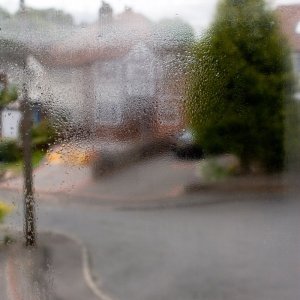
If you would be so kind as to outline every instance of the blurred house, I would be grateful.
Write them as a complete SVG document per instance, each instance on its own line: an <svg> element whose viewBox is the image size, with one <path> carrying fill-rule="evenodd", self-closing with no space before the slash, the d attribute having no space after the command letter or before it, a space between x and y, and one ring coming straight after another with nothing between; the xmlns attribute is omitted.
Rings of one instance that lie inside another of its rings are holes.
<svg viewBox="0 0 300 300"><path fill-rule="evenodd" d="M44 115L43 107L45 103L46 94L49 90L46 77L47 72L42 64L42 59L44 51L44 47L50 44L54 41L67 36L72 27L72 17L54 9L40 10L35 10L30 8L26 8L26 15L18 11L12 15L9 14L1 15L0 22L0 93L3 88L10 86L16 89L17 101L8 104L1 107L0 118L0 134L1 138L11 138L16 139L20 137L20 131L21 113L20 102L23 97L23 84L26 83L29 91L33 121L35 124L40 122ZM27 58L27 64L28 68L24 68L24 59Z"/></svg>
<svg viewBox="0 0 300 300"><path fill-rule="evenodd" d="M283 33L287 39L292 52L292 60L296 77L298 83L297 87L298 93L297 91L296 97L300 99L300 4L293 4L289 5L284 5L280 6L276 9L276 13L278 17L280 22L280 26Z"/></svg>
<svg viewBox="0 0 300 300"><path fill-rule="evenodd" d="M109 136L126 139L131 138L156 137L176 132L185 125L183 106L184 98L185 62L187 46L193 35L189 30L189 26L178 20L170 27L167 23L160 26L151 22L144 16L126 8L124 12L114 16L112 8L104 1L99 11L99 19L96 23L74 30L69 37L51 45L45 52L39 64L45 77L38 86L35 82L32 89L37 95L40 91L35 88L47 84L47 90L45 94L49 105L56 104L56 108L61 106L62 114L67 114L75 127L102 137ZM174 28L177 23L181 31ZM187 25L187 30L182 29ZM36 76L39 81L41 76Z"/></svg>
<svg viewBox="0 0 300 300"><path fill-rule="evenodd" d="M78 132L93 134L98 137L113 136L121 139L159 137L176 132L185 126L184 111L184 85L188 55L186 51L193 38L193 31L190 26L179 20L168 20L158 23L153 23L144 16L126 8L123 13L115 15L109 4L103 2L100 8L98 21L89 25L74 26L55 23L40 25L41 20L26 15L17 15L12 18L0 22L1 27L7 29L0 32L0 37L5 43L0 50L0 66L7 72L9 81L17 84L22 99L22 82L27 82L30 100L34 106L40 105L48 114L52 114L58 122L68 119L68 124ZM25 73L23 67L25 57L27 57L27 67Z"/></svg>
<svg viewBox="0 0 300 300"><path fill-rule="evenodd" d="M22 116L21 109L20 99L18 99L18 96L14 87L9 86L7 75L4 71L0 71L0 95L2 95L2 92L6 92L6 96L11 97L8 104L0 103L0 138L19 139L20 137L20 125ZM41 121L44 116L42 106L39 100L35 102L33 98L31 100L31 107L33 124L37 124L41 122Z"/></svg>

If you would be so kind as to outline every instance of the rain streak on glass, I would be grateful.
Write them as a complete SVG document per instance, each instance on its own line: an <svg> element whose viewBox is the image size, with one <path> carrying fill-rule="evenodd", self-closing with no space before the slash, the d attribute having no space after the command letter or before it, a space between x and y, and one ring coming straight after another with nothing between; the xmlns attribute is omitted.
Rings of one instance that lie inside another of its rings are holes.
<svg viewBox="0 0 300 300"><path fill-rule="evenodd" d="M198 300L292 300L299 299L300 264L298 257L300 242L298 231L300 210L298 180L300 165L300 84L300 3L286 4L284 0L273 1L255 0L170 1L164 0L150 2L145 0L69 1L0 0L0 300L94 299L111 300L171 299Z"/></svg>

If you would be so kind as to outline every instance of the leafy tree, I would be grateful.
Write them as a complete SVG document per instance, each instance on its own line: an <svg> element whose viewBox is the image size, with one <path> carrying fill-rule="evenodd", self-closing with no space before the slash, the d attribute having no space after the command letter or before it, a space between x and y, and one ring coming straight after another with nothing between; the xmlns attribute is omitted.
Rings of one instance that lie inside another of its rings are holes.
<svg viewBox="0 0 300 300"><path fill-rule="evenodd" d="M0 111L7 105L11 102L15 101L17 98L17 91L15 87L8 87L10 88L6 88L1 91L0 92Z"/></svg>
<svg viewBox="0 0 300 300"><path fill-rule="evenodd" d="M1 7L0 8L0 20L8 19L10 16L10 15L6 10Z"/></svg>
<svg viewBox="0 0 300 300"><path fill-rule="evenodd" d="M36 125L31 129L32 137L32 143L35 150L47 150L51 144L53 144L57 137L57 133L56 129L52 124L50 120L45 118L40 123Z"/></svg>
<svg viewBox="0 0 300 300"><path fill-rule="evenodd" d="M64 11L51 8L49 9L36 9L30 8L28 7L26 13L27 11L27 16L29 19L33 19L45 25L48 23L51 24L67 26L72 26L74 22L73 21L73 17L69 14L64 12Z"/></svg>
<svg viewBox="0 0 300 300"><path fill-rule="evenodd" d="M291 93L293 83L289 53L274 15L262 0L224 0L219 3L216 19L207 33L195 46L193 50L193 63L188 94L188 114L190 118L191 126L195 131L198 141L209 154L227 153L235 153L240 159L244 171L248 171L252 163L258 163L265 171L272 172L282 170L284 165L284 131L285 103Z"/></svg>

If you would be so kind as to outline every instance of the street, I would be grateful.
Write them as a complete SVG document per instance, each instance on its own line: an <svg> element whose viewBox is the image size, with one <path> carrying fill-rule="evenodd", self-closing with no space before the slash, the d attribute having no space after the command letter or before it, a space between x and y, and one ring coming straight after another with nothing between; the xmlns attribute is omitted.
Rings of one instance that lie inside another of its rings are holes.
<svg viewBox="0 0 300 300"><path fill-rule="evenodd" d="M264 193L220 193L209 191L190 194L181 193L170 195L168 200L186 204L150 207L142 204L152 199L141 199L141 205L126 208L120 197L113 200L102 198L97 202L95 197L97 190L95 182L77 189L76 201L72 202L72 196L68 194L49 194L39 193L38 198L38 230L63 232L79 239L87 246L90 256L93 273L98 286L114 300L208 299L253 300L295 300L299 298L300 263L299 259L300 239L298 229L300 225L300 205L296 194L286 192ZM191 162L179 162L169 156L168 158L156 158L131 167L103 180L111 180L110 185L115 187L115 191L107 189L105 194L128 198L131 194L135 196L134 204L143 191L149 194L155 185L155 174L161 174L158 178L162 183L153 193L164 195L178 185L180 176L194 180ZM0 194L1 199L14 202L19 210L7 220L7 224L22 229L22 209L20 192L6 189L1 189ZM148 185L144 180L147 176L154 181ZM165 189L162 180L163 176L168 176ZM137 175L137 171L142 165L145 170ZM167 172L176 166L177 172ZM134 183L140 185L134 189ZM127 183L128 190L124 189ZM99 189L103 190L100 184Z"/></svg>

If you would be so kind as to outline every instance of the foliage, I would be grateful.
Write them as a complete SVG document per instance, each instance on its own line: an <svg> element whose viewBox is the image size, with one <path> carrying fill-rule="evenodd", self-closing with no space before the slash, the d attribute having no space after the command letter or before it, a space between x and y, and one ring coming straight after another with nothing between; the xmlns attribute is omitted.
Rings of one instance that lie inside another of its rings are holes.
<svg viewBox="0 0 300 300"><path fill-rule="evenodd" d="M1 109L11 102L16 101L18 97L17 90L15 87L4 88L0 93L0 109Z"/></svg>
<svg viewBox="0 0 300 300"><path fill-rule="evenodd" d="M17 142L17 141L9 139L2 139L0 143L0 161L3 162L15 162L21 159L21 150L20 146Z"/></svg>
<svg viewBox="0 0 300 300"><path fill-rule="evenodd" d="M8 139L4 139L0 141L0 161L3 162L14 162L20 159L21 155L21 151L20 147L16 141ZM3 108L11 102L15 101L18 97L17 90L15 87L10 87L3 89L0 93L0 113Z"/></svg>
<svg viewBox="0 0 300 300"><path fill-rule="evenodd" d="M0 223L2 223L4 219L8 214L12 212L13 208L12 206L7 204L0 201Z"/></svg>
<svg viewBox="0 0 300 300"><path fill-rule="evenodd" d="M216 182L221 181L229 177L237 175L240 173L240 163L236 156L230 155L222 155L218 157L209 157L199 163L198 168L198 174L201 178L202 181L207 182Z"/></svg>
<svg viewBox="0 0 300 300"><path fill-rule="evenodd" d="M216 19L207 33L193 48L194 59L188 94L188 108L191 125L197 134L197 140L208 153L216 154L223 153L232 153L238 156L245 171L248 171L253 162L260 164L265 171L272 172L282 170L284 163L284 105L291 92L293 82L289 52L286 46L273 13L267 8L263 0L224 0L219 3Z"/></svg>
<svg viewBox="0 0 300 300"><path fill-rule="evenodd" d="M42 150L46 150L48 149L50 144L52 144L55 140L57 135L55 130L51 123L48 119L44 119L38 124L33 127L31 133L32 131L32 143L34 148L37 149Z"/></svg>
<svg viewBox="0 0 300 300"><path fill-rule="evenodd" d="M10 15L8 11L7 13L7 10L6 10L1 7L0 8L0 20L7 19L11 16Z"/></svg>
<svg viewBox="0 0 300 300"><path fill-rule="evenodd" d="M33 152L32 157L32 164L33 168L38 167L45 156L45 151L41 150L37 150Z"/></svg>
<svg viewBox="0 0 300 300"><path fill-rule="evenodd" d="M73 17L69 14L68 14L61 10L53 9L55 8L43 9L35 9L27 7L26 9L27 15L29 18L34 19L39 22L46 23L60 24L65 26L69 26L73 25Z"/></svg>
<svg viewBox="0 0 300 300"><path fill-rule="evenodd" d="M235 173L234 172L218 164L216 160L212 159L211 160L207 160L202 162L201 169L202 180L203 180L207 182L215 182L223 180Z"/></svg>
<svg viewBox="0 0 300 300"><path fill-rule="evenodd" d="M10 162L0 163L0 175L4 175L6 173L5 172L9 171L10 175L13 177L18 176L22 173L23 167L23 161L21 157L19 160L12 162ZM39 150L34 150L32 154L32 167L34 168L38 167L45 156L45 151Z"/></svg>
<svg viewBox="0 0 300 300"><path fill-rule="evenodd" d="M299 171L300 169L300 125L299 127L300 121L300 104L297 100L295 101L289 101L286 107L286 117L285 148L286 155L285 160L285 165L289 171Z"/></svg>

